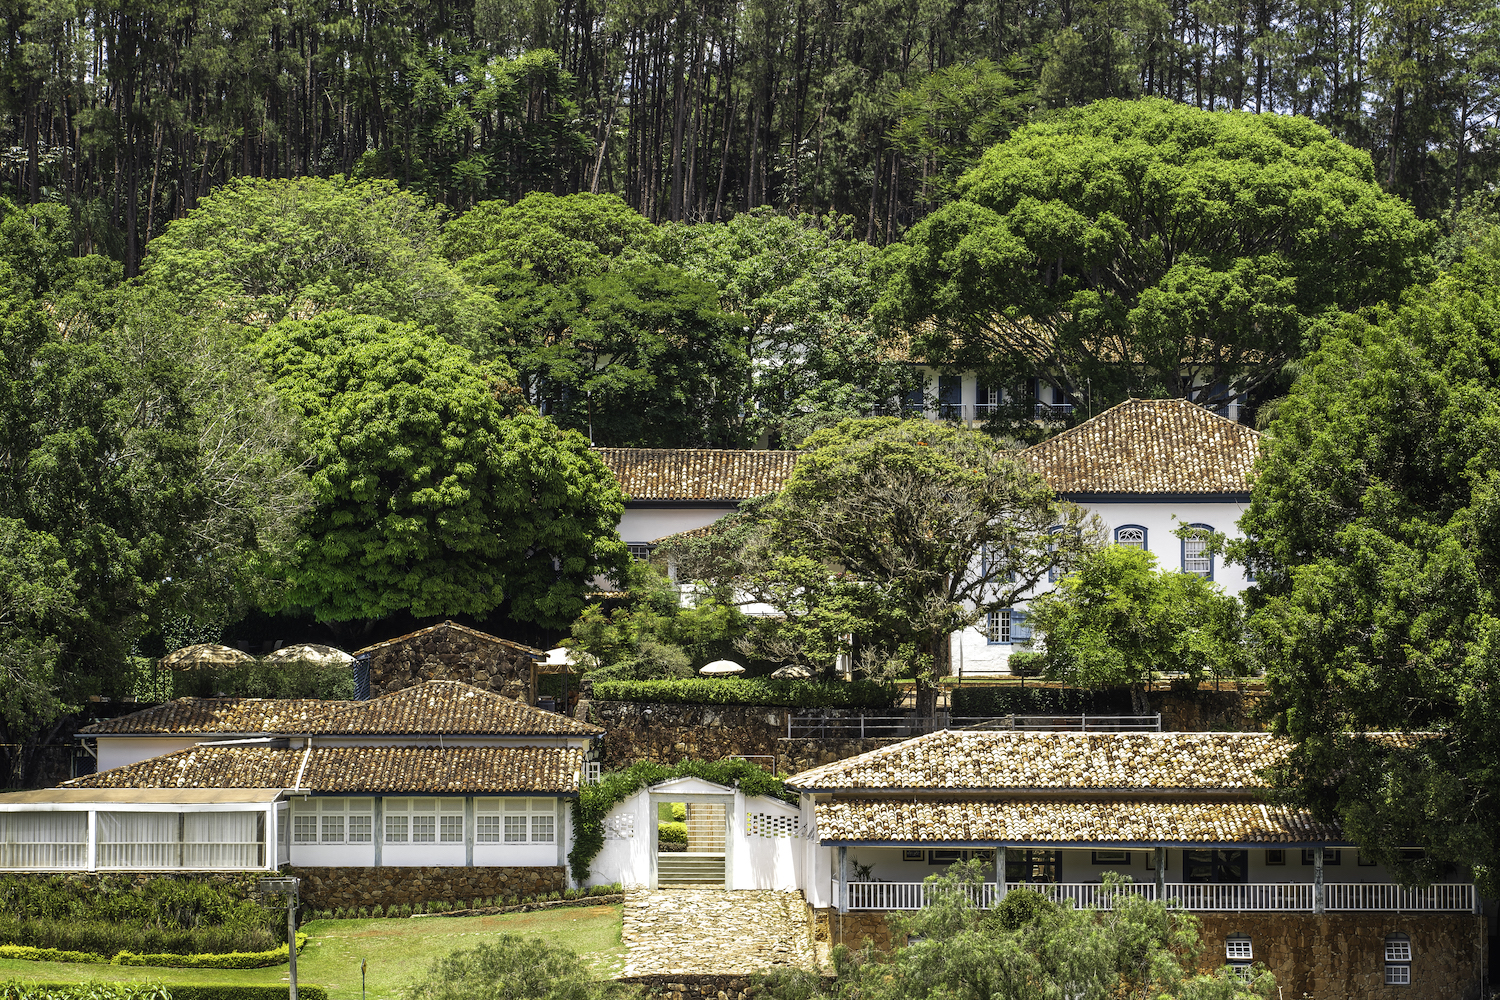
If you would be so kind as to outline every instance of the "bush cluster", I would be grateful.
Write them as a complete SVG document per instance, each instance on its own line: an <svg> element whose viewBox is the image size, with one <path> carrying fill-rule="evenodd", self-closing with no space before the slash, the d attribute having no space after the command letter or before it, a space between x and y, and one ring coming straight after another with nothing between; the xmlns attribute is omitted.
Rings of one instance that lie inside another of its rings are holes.
<svg viewBox="0 0 1500 1000"><path fill-rule="evenodd" d="M505 907L537 902L563 900L582 900L590 897L617 894L623 891L620 882L604 885L577 888L520 896L492 896L453 900L438 900L415 904L393 904L386 906L341 907L327 910L304 910L306 920L386 918L410 917L414 914L431 914Z"/></svg>
<svg viewBox="0 0 1500 1000"><path fill-rule="evenodd" d="M111 956L104 953L74 951L16 945L0 945L0 959L9 959L131 966L218 969L250 969L282 964L287 961L287 949L285 945L262 952L237 952L198 954L166 953L137 953L123 950ZM305 946L306 936L298 934L298 950Z"/></svg>
<svg viewBox="0 0 1500 1000"><path fill-rule="evenodd" d="M0 984L0 1000L280 1000L288 995L286 986L255 984L168 984L109 982L59 983L27 983L13 981ZM326 989L322 986L298 983L298 993L301 1000L328 1000Z"/></svg>
<svg viewBox="0 0 1500 1000"><path fill-rule="evenodd" d="M828 682L805 679L740 678L632 681L597 681L594 685L594 698L605 701L643 702L687 704L770 706L804 708L888 708L896 703L900 690L893 685L869 680L846 682Z"/></svg>
<svg viewBox="0 0 1500 1000"><path fill-rule="evenodd" d="M265 952L285 943L285 927L276 914L251 897L256 876L235 877L217 885L187 877L158 877L139 884L127 877L109 875L89 880L64 877L9 876L0 879L0 944L114 955L119 952L184 954Z"/></svg>

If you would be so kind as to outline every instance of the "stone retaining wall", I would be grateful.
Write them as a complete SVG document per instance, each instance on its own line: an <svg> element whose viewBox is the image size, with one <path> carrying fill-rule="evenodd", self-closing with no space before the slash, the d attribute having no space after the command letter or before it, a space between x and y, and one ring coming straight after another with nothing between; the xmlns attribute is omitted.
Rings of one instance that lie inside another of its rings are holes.
<svg viewBox="0 0 1500 1000"><path fill-rule="evenodd" d="M760 991L755 976L699 974L665 974L655 975L620 977L616 981L639 985L646 993L672 1000L747 1000ZM823 977L826 981L831 982L831 977Z"/></svg>
<svg viewBox="0 0 1500 1000"><path fill-rule="evenodd" d="M534 660L515 645L481 632L451 623L443 624L367 648L372 697L410 687L431 680L459 681L531 704L534 700L533 679Z"/></svg>
<svg viewBox="0 0 1500 1000"><path fill-rule="evenodd" d="M1286 998L1308 996L1316 1000L1398 1000L1464 1000L1478 996L1487 945L1484 917L1470 914L1329 913L1325 914L1293 913L1200 914L1200 939L1204 946L1202 961L1205 968L1222 965L1227 936L1240 933L1250 937L1255 961L1267 964ZM1411 941L1410 986L1385 986L1385 936L1397 933L1408 935Z"/></svg>
<svg viewBox="0 0 1500 1000"><path fill-rule="evenodd" d="M1200 914L1201 969L1208 972L1225 964L1225 940L1231 935L1249 935L1255 961L1266 965L1275 975L1283 997L1311 1000L1467 1000L1478 997L1485 972L1487 941L1484 917L1470 914L1398 913L1262 913ZM814 941L860 948L869 939L880 951L892 948L886 912L837 913L832 908L809 909L808 918ZM1411 940L1410 986L1385 986L1384 944L1388 934L1406 934Z"/></svg>
<svg viewBox="0 0 1500 1000"><path fill-rule="evenodd" d="M561 891L567 887L563 866L507 867L432 867L321 867L287 868L287 874L302 877L301 903L314 909L370 906L413 905L435 901L464 902L478 898L495 896L520 897Z"/></svg>
<svg viewBox="0 0 1500 1000"><path fill-rule="evenodd" d="M671 765L687 759L717 760L729 757L745 757L789 773L852 756L900 741L896 739L785 739L787 708L763 706L718 706L652 703L590 701L577 713L606 730L601 749L604 770L620 769L642 760Z"/></svg>

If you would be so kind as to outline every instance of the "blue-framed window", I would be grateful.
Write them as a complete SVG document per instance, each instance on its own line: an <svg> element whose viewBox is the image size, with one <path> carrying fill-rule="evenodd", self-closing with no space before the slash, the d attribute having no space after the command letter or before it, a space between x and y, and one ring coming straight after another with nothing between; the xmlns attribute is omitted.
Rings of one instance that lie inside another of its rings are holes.
<svg viewBox="0 0 1500 1000"><path fill-rule="evenodd" d="M1148 533L1146 527L1138 525L1121 525L1114 530L1114 542L1117 544L1140 549L1144 551L1148 549Z"/></svg>
<svg viewBox="0 0 1500 1000"><path fill-rule="evenodd" d="M1027 621L1026 612L1011 608L1004 608L990 611L986 621L986 637L989 644L994 645L1030 642L1033 632Z"/></svg>
<svg viewBox="0 0 1500 1000"><path fill-rule="evenodd" d="M1191 524L1189 528L1196 529L1198 533L1181 538L1181 567L1183 572L1193 573L1209 580L1214 579L1214 557L1210 550L1208 537L1214 530L1211 526L1204 524Z"/></svg>

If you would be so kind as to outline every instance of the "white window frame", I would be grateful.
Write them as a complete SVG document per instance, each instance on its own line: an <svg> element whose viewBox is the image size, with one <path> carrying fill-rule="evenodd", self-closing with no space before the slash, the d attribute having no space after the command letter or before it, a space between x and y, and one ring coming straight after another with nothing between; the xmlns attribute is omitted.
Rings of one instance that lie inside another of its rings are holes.
<svg viewBox="0 0 1500 1000"><path fill-rule="evenodd" d="M1212 581L1215 575L1215 557L1209 549L1209 539L1201 535L1185 535L1181 540L1181 568L1183 572L1197 575ZM1211 534L1214 530L1210 525L1194 523L1187 527ZM1190 562L1203 564L1201 569L1190 566ZM1190 545L1194 549L1190 553Z"/></svg>
<svg viewBox="0 0 1500 1000"><path fill-rule="evenodd" d="M464 820L465 800L461 798L426 796L385 798L384 805L385 820L383 826L384 843L396 845L431 845L463 843L468 828ZM457 839L445 839L443 819L454 817L459 819Z"/></svg>
<svg viewBox="0 0 1500 1000"><path fill-rule="evenodd" d="M1385 985L1411 986L1411 966L1413 953L1409 936L1401 933L1387 935L1384 942L1385 972Z"/></svg>
<svg viewBox="0 0 1500 1000"><path fill-rule="evenodd" d="M1009 645L1012 641L1011 636L1012 616L1013 608L1004 608L988 611L986 626L986 636L988 645Z"/></svg>
<svg viewBox="0 0 1500 1000"><path fill-rule="evenodd" d="M502 797L475 799L476 844L489 845L518 846L530 844L556 845L558 833L555 798Z"/></svg>
<svg viewBox="0 0 1500 1000"><path fill-rule="evenodd" d="M1139 549L1143 551L1149 551L1148 542L1148 529L1141 525L1133 524L1119 525L1114 531L1114 543L1120 545ZM1126 541L1124 537L1127 533L1134 533L1139 532L1139 545L1133 540Z"/></svg>

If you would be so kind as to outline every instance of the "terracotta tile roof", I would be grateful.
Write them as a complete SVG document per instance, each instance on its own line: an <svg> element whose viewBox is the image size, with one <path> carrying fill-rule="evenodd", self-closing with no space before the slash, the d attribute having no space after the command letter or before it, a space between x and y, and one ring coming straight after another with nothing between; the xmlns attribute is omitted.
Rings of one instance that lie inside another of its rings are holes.
<svg viewBox="0 0 1500 1000"><path fill-rule="evenodd" d="M198 733L235 734L282 734L305 733L312 721L334 710L361 703L310 699L183 698L114 719L96 723L81 730L80 735Z"/></svg>
<svg viewBox="0 0 1500 1000"><path fill-rule="evenodd" d="M182 733L284 735L443 735L512 736L597 736L603 729L456 681L430 681L366 701L323 701L303 699L182 699L85 728L79 735L108 735Z"/></svg>
<svg viewBox="0 0 1500 1000"><path fill-rule="evenodd" d="M818 833L821 841L854 841L927 843L1060 844L1274 844L1340 841L1341 835L1335 827L1314 822L1308 812L1246 801L906 801L892 799L876 801L837 801L815 805Z"/></svg>
<svg viewBox="0 0 1500 1000"><path fill-rule="evenodd" d="M504 735L592 736L604 733L602 728L547 711L456 681L431 681L384 695L367 702L344 704L316 720L308 731L315 734L384 735L396 734L413 735Z"/></svg>
<svg viewBox="0 0 1500 1000"><path fill-rule="evenodd" d="M711 537L715 530L716 525L706 525L700 527L672 533L652 540L652 544L659 545Z"/></svg>
<svg viewBox="0 0 1500 1000"><path fill-rule="evenodd" d="M446 621L410 633L364 647L356 651L355 656L373 652L395 645L441 630L452 630L461 632L472 638L496 644L502 645L536 658L545 659L545 651L486 633L452 621Z"/></svg>
<svg viewBox="0 0 1500 1000"><path fill-rule="evenodd" d="M792 471L799 453L794 451L742 450L600 448L595 451L617 479L630 501L716 501L729 503L768 495L779 491Z"/></svg>
<svg viewBox="0 0 1500 1000"><path fill-rule="evenodd" d="M1260 434L1250 427L1230 421L1188 401L1130 399L1085 422L1021 452L1023 456L1057 493L1203 494L1248 493Z"/></svg>
<svg viewBox="0 0 1500 1000"><path fill-rule="evenodd" d="M291 788L296 784L298 772L302 770L301 788L322 792L404 792L428 794L459 794L513 792L577 792L583 761L582 750L546 747L495 748L491 747L314 747L303 770L304 749L251 746L198 746L64 783L65 788Z"/></svg>
<svg viewBox="0 0 1500 1000"><path fill-rule="evenodd" d="M798 789L839 790L915 789L970 790L1036 789L1242 790L1265 787L1260 771L1281 761L1287 745L1275 737L1257 733L1144 733L1084 734L1078 733L944 730L800 773L788 779L788 784Z"/></svg>

